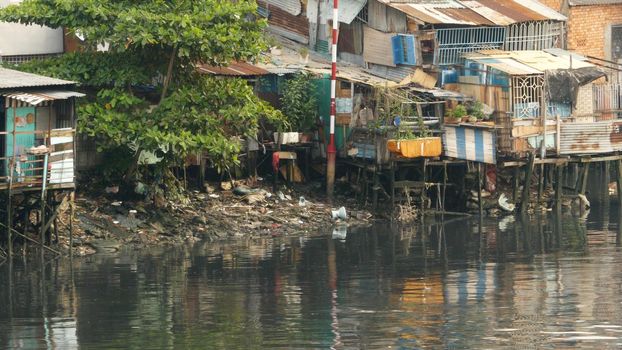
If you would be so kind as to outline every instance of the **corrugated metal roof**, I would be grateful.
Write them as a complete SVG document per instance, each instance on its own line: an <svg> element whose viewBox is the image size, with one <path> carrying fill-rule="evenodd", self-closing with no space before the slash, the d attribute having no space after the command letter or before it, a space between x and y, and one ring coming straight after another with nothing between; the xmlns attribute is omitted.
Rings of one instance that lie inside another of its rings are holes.
<svg viewBox="0 0 622 350"><path fill-rule="evenodd" d="M300 0L264 0L268 5L277 7L283 10L292 15L297 16L302 13L302 5Z"/></svg>
<svg viewBox="0 0 622 350"><path fill-rule="evenodd" d="M461 1L453 0L379 0L387 5L405 13L410 16L430 24L488 25L507 25L520 22L547 20L564 21L568 18L535 0L465 0Z"/></svg>
<svg viewBox="0 0 622 350"><path fill-rule="evenodd" d="M234 62L227 66L220 66L200 65L197 69L201 72L215 75L236 76L253 76L271 74L267 70L263 69L251 64L244 62Z"/></svg>
<svg viewBox="0 0 622 350"><path fill-rule="evenodd" d="M570 69L570 53L563 50L555 50L556 55L545 51L511 51L489 50L485 50L467 54L466 53L465 58L483 64L487 65L506 73L513 75L543 74L545 70ZM588 67L596 67L589 62L573 59L572 64L572 69Z"/></svg>
<svg viewBox="0 0 622 350"><path fill-rule="evenodd" d="M358 14L366 4L368 0L339 0L339 12L338 14L339 18L339 22L349 24L355 19ZM328 15L328 19L332 19L332 6L331 10Z"/></svg>
<svg viewBox="0 0 622 350"><path fill-rule="evenodd" d="M511 75L522 75L541 74L544 73L540 71L510 58L488 58L482 59L476 58L472 60L477 62L491 67Z"/></svg>
<svg viewBox="0 0 622 350"><path fill-rule="evenodd" d="M605 5L618 4L622 4L622 0L570 0L569 3L570 6L578 6L597 5Z"/></svg>
<svg viewBox="0 0 622 350"><path fill-rule="evenodd" d="M2 96L24 102L34 106L46 101L60 100L64 100L73 97L83 97L87 95L77 92L70 91L50 90L41 90L43 91L31 92L22 92L16 91L4 92L0 93L0 96Z"/></svg>
<svg viewBox="0 0 622 350"><path fill-rule="evenodd" d="M4 68L0 68L0 89L22 88L29 87L49 86L64 85L73 85L75 82L53 78L48 77L35 74L22 72Z"/></svg>

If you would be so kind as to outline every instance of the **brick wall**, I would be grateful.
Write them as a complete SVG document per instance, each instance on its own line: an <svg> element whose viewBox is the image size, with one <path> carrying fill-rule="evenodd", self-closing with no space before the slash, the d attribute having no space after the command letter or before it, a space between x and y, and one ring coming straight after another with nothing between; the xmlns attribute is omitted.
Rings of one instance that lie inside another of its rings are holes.
<svg viewBox="0 0 622 350"><path fill-rule="evenodd" d="M573 116L581 116L590 115L594 113L594 109L593 92L592 84L588 84L580 87L577 96L577 102L574 110L573 111Z"/></svg>
<svg viewBox="0 0 622 350"><path fill-rule="evenodd" d="M556 11L560 11L563 1L564 0L539 0L539 1L548 7Z"/></svg>
<svg viewBox="0 0 622 350"><path fill-rule="evenodd" d="M568 49L583 54L605 59L607 56L605 52L605 34L609 26L613 24L622 24L622 5L618 4L616 5L604 5L574 6L570 8L568 27ZM548 1L541 1L545 3ZM554 0L548 0L549 2Z"/></svg>

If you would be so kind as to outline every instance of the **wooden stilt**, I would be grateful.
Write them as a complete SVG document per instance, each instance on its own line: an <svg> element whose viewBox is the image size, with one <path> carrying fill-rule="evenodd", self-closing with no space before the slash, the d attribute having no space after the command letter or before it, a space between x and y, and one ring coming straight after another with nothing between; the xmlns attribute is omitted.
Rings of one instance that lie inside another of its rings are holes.
<svg viewBox="0 0 622 350"><path fill-rule="evenodd" d="M9 260L11 260L13 255L13 237L11 229L12 225L12 214L13 216L12 207L12 189L13 179L14 163L14 159L12 158L8 160L10 162L9 167L9 183L7 193L7 214L6 223L7 227L8 247L8 252Z"/></svg>
<svg viewBox="0 0 622 350"><path fill-rule="evenodd" d="M422 180L424 184L426 183L427 179L427 158L424 158L423 161L422 176ZM425 185L421 190L420 199L422 207L422 210L425 210L425 202L426 194Z"/></svg>
<svg viewBox="0 0 622 350"><path fill-rule="evenodd" d="M514 168L513 185L513 197L514 203L518 203L519 199L519 195L520 177L520 166L519 168L518 166Z"/></svg>
<svg viewBox="0 0 622 350"><path fill-rule="evenodd" d="M40 244L41 246L45 245L45 234L47 225L46 224L46 198L47 190L46 186L47 182L47 173L48 157L47 153L44 157L44 161L42 181L41 199L40 222Z"/></svg>
<svg viewBox="0 0 622 350"><path fill-rule="evenodd" d="M589 163L585 163L583 166L583 169L581 177L581 185L579 193L581 194L585 194L586 193L588 177L589 175L589 168L590 164Z"/></svg>
<svg viewBox="0 0 622 350"><path fill-rule="evenodd" d="M602 184L603 184L600 196L602 201L607 200L608 203L609 201L609 194L610 170L610 163L609 161L605 161L604 163L603 161L603 180Z"/></svg>
<svg viewBox="0 0 622 350"><path fill-rule="evenodd" d="M521 208L520 208L522 213L524 213L528 210L530 191L531 179L534 165L535 157L533 153L530 153L528 162L525 174L524 186L522 195Z"/></svg>
<svg viewBox="0 0 622 350"><path fill-rule="evenodd" d="M395 162L391 162L389 172L390 176L390 187L391 205L392 210L395 206Z"/></svg>
<svg viewBox="0 0 622 350"><path fill-rule="evenodd" d="M481 163L477 163L477 183L478 203L480 219L483 215L483 211L482 194L482 184L481 167Z"/></svg>
<svg viewBox="0 0 622 350"><path fill-rule="evenodd" d="M447 167L447 163L445 161L443 164L443 182L442 199L441 208L443 212L446 210L446 203L445 205L446 197L446 192L448 177Z"/></svg>
<svg viewBox="0 0 622 350"><path fill-rule="evenodd" d="M54 238L55 244L58 244L59 240L58 223L58 219L56 216L53 221L53 226Z"/></svg>
<svg viewBox="0 0 622 350"><path fill-rule="evenodd" d="M380 188L379 175L375 165L373 168L373 184L372 193L373 197L372 200L373 210L376 210L378 205L378 193Z"/></svg>
<svg viewBox="0 0 622 350"><path fill-rule="evenodd" d="M541 204L542 196L544 188L544 176L545 166L546 165L542 164L540 166L540 170L538 176L538 183L537 202L539 206Z"/></svg>
<svg viewBox="0 0 622 350"><path fill-rule="evenodd" d="M555 186L556 184L555 196L556 210L559 210L561 213L562 198L562 194L563 188L562 184L563 174L563 167L564 166L560 165L556 167L556 177Z"/></svg>

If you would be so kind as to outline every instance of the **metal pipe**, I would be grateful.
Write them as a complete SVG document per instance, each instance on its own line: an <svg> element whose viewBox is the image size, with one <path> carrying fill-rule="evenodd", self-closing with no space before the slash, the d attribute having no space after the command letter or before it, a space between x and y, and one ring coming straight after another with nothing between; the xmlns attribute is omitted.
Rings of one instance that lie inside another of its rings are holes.
<svg viewBox="0 0 622 350"><path fill-rule="evenodd" d="M336 97L336 78L337 50L338 28L339 19L338 14L338 0L333 0L333 5L332 52L331 77L331 87L330 110L330 132L329 143L327 149L327 197L331 200L333 196L335 176L336 148L334 132L335 126L336 104L335 95Z"/></svg>

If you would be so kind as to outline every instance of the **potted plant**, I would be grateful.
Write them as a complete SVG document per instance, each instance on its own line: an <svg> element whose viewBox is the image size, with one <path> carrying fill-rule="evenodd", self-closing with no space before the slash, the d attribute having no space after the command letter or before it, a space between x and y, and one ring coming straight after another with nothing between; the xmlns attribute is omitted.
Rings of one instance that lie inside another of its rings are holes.
<svg viewBox="0 0 622 350"><path fill-rule="evenodd" d="M464 121L466 120L464 120L467 115L467 111L464 105L460 104L459 103L452 111L452 115L454 119L455 120Z"/></svg>
<svg viewBox="0 0 622 350"><path fill-rule="evenodd" d="M484 115L483 108L484 108L483 103L479 101L475 101L472 105L470 109L470 115L471 117L469 121L473 123L478 122L476 121L481 121L484 119Z"/></svg>
<svg viewBox="0 0 622 350"><path fill-rule="evenodd" d="M441 138L431 136L427 126L423 123L423 119L420 118L417 132L413 132L413 130L408 128L404 129L400 126L398 128L397 137L396 139L388 140L387 147L391 152L407 158L430 157L436 157L442 155L442 145Z"/></svg>

